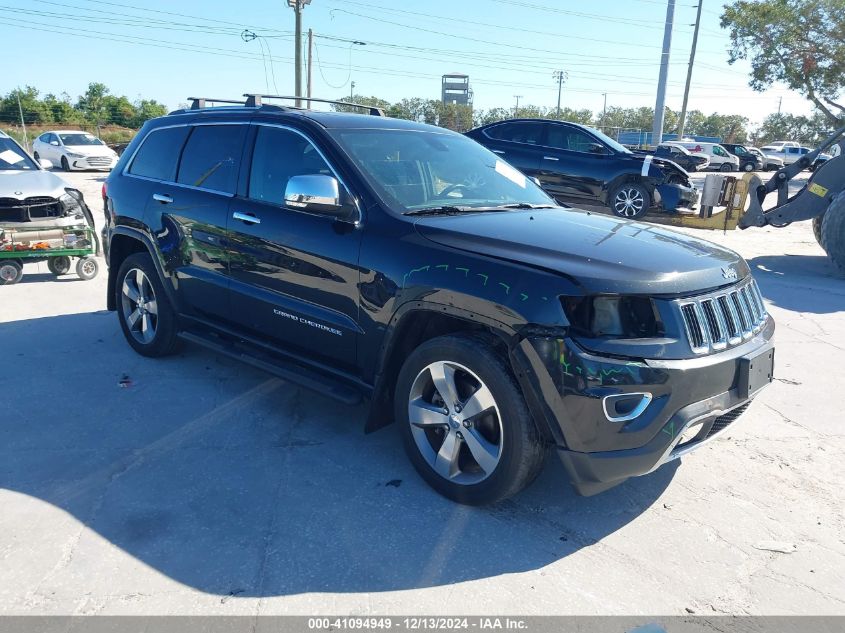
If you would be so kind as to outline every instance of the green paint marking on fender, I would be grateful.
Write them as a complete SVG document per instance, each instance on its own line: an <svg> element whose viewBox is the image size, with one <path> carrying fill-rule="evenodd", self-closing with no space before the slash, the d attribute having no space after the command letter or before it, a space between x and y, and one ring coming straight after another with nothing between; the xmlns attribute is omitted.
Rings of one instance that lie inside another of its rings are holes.
<svg viewBox="0 0 845 633"><path fill-rule="evenodd" d="M581 367L576 367L576 369L580 375L581 374L583 373Z"/></svg>
<svg viewBox="0 0 845 633"><path fill-rule="evenodd" d="M444 271L448 271L449 266L448 264L444 264L442 265L436 265L435 268L440 269L444 269Z"/></svg>
<svg viewBox="0 0 845 633"><path fill-rule="evenodd" d="M523 302L524 301L525 301L529 298L527 294L523 293L521 293L520 296Z"/></svg>
<svg viewBox="0 0 845 633"><path fill-rule="evenodd" d="M484 281L483 280L483 285L486 286L489 277L488 275L480 274L480 273L475 275L482 277L483 277Z"/></svg>
<svg viewBox="0 0 845 633"><path fill-rule="evenodd" d="M670 438L673 438L675 434L675 423L676 422L672 421L668 429L666 428L662 429L662 433L663 432L670 436Z"/></svg>
<svg viewBox="0 0 845 633"><path fill-rule="evenodd" d="M409 272L404 275L403 280L403 289L405 288L407 280L411 275L417 272L427 271L431 268L430 264L422 267L410 270Z"/></svg>
<svg viewBox="0 0 845 633"><path fill-rule="evenodd" d="M572 375L569 369L571 365L565 361L565 355L563 351L561 351L559 361L561 365L562 365L564 369L564 373L568 375Z"/></svg>
<svg viewBox="0 0 845 633"><path fill-rule="evenodd" d="M505 288L506 294L509 294L510 286L506 284L500 282L497 284Z"/></svg>
<svg viewBox="0 0 845 633"><path fill-rule="evenodd" d="M468 268L456 267L455 270L458 271L464 271L465 273L465 277L469 276L468 275L469 270Z"/></svg>

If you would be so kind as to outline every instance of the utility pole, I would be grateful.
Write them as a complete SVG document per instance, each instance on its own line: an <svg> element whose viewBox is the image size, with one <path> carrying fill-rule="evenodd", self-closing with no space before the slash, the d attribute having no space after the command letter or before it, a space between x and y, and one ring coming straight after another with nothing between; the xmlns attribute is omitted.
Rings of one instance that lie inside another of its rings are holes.
<svg viewBox="0 0 845 633"><path fill-rule="evenodd" d="M603 112L602 115L602 124L604 124L605 119L606 115L607 103L607 94L609 93L602 93L604 98Z"/></svg>
<svg viewBox="0 0 845 633"><path fill-rule="evenodd" d="M688 97L691 83L691 79L696 51L698 37L702 10L703 0L698 0L697 13L692 43L690 56L681 113L680 115L677 134L679 139L684 138L684 132L688 101Z"/></svg>
<svg viewBox="0 0 845 633"><path fill-rule="evenodd" d="M302 97L302 11L305 5L310 4L311 0L287 0L288 6L294 9L295 15L295 97ZM301 107L301 102L298 98L295 103L296 107Z"/></svg>
<svg viewBox="0 0 845 633"><path fill-rule="evenodd" d="M564 81L568 76L566 72L562 70L558 70L553 73L553 77L558 80L558 86L557 111L557 116L559 119L561 112L561 101L562 85Z"/></svg>
<svg viewBox="0 0 845 633"><path fill-rule="evenodd" d="M24 147L28 150L28 142L26 128L20 98L20 88L18 88L17 95L17 99L23 134L24 142Z"/></svg>
<svg viewBox="0 0 845 633"><path fill-rule="evenodd" d="M312 63L313 41L313 32L310 27L308 30L308 44L307 67L307 77L306 88L307 96L310 100L312 96ZM310 109L311 102L309 101L307 105Z"/></svg>
<svg viewBox="0 0 845 633"><path fill-rule="evenodd" d="M514 95L514 96L516 100L516 105L514 111L514 118L518 117L517 116L519 104L519 99L523 96L521 95Z"/></svg>
<svg viewBox="0 0 845 633"><path fill-rule="evenodd" d="M782 100L782 96L780 97L779 98L778 113L778 117L780 117L781 113Z"/></svg>
<svg viewBox="0 0 845 633"><path fill-rule="evenodd" d="M664 118L665 97L670 53L672 32L675 4L675 0L668 0L660 69L656 102L654 116L652 139L652 144L657 145L662 141Z"/></svg>
<svg viewBox="0 0 845 633"><path fill-rule="evenodd" d="M350 87L350 98L349 100L351 104L354 100L354 92L355 82L351 80Z"/></svg>

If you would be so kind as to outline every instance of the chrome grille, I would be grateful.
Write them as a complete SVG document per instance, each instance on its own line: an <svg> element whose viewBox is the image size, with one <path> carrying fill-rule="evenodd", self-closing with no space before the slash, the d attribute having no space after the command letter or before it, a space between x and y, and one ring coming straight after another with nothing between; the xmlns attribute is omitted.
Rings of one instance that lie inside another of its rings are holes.
<svg viewBox="0 0 845 633"><path fill-rule="evenodd" d="M112 161L110 157L105 156L101 157L90 157L86 158L86 162L91 166L99 167L103 167L111 165Z"/></svg>
<svg viewBox="0 0 845 633"><path fill-rule="evenodd" d="M738 344L750 338L761 330L768 316L758 287L753 279L730 289L691 299L686 299L678 301L690 347L694 353L701 354L721 350Z"/></svg>

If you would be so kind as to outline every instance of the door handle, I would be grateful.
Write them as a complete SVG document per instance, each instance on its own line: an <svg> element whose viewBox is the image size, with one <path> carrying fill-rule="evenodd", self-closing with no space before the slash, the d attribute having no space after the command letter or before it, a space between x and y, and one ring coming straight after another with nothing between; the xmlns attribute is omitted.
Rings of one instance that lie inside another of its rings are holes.
<svg viewBox="0 0 845 633"><path fill-rule="evenodd" d="M173 198L170 195L154 193L153 195L153 199L163 204L169 204L173 202Z"/></svg>
<svg viewBox="0 0 845 633"><path fill-rule="evenodd" d="M559 161L559 158L551 156L543 156L544 161L545 160L554 161Z"/></svg>
<svg viewBox="0 0 845 633"><path fill-rule="evenodd" d="M248 224L260 224L261 220L253 215L236 211L232 214L233 219L242 221Z"/></svg>

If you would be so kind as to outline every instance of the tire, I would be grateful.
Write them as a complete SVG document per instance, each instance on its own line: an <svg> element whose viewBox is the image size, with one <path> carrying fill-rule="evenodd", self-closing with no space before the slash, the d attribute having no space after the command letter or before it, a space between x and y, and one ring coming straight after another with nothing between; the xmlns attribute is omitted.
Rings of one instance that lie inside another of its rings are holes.
<svg viewBox="0 0 845 633"><path fill-rule="evenodd" d="M93 257L89 256L78 259L76 266L76 272L80 279L87 281L93 279L98 275L99 267L97 260Z"/></svg>
<svg viewBox="0 0 845 633"><path fill-rule="evenodd" d="M38 152L34 152L33 157L37 163L40 159L40 156Z"/></svg>
<svg viewBox="0 0 845 633"><path fill-rule="evenodd" d="M118 320L125 337L132 348L141 355L149 357L160 357L170 355L178 349L178 333L176 313L170 302L149 253L135 253L126 258L120 267L116 280L115 293Z"/></svg>
<svg viewBox="0 0 845 633"><path fill-rule="evenodd" d="M823 248L822 241L822 226L825 213L820 214L822 215L817 216L812 219L812 227L814 236L818 244Z"/></svg>
<svg viewBox="0 0 845 633"><path fill-rule="evenodd" d="M743 167L744 172L750 172L754 171L754 165L750 163L746 163Z"/></svg>
<svg viewBox="0 0 845 633"><path fill-rule="evenodd" d="M17 260L13 260L0 260L0 285L10 285L17 284L21 279L23 275L23 269L21 264Z"/></svg>
<svg viewBox="0 0 845 633"><path fill-rule="evenodd" d="M629 219L637 219L646 215L651 205L651 196L644 186L638 183L628 182L620 185L613 189L608 197L608 205L615 216Z"/></svg>
<svg viewBox="0 0 845 633"><path fill-rule="evenodd" d="M829 257L842 273L845 273L845 194L839 194L825 212L821 228L821 245Z"/></svg>
<svg viewBox="0 0 845 633"><path fill-rule="evenodd" d="M62 170L68 172L70 171L70 166L68 161L66 157L62 156L60 161Z"/></svg>
<svg viewBox="0 0 845 633"><path fill-rule="evenodd" d="M719 170L722 172L733 172L734 168L732 163L724 163L720 166Z"/></svg>
<svg viewBox="0 0 845 633"><path fill-rule="evenodd" d="M67 274L71 268L71 261L69 257L65 256L49 257L47 261L47 266L51 273L57 276Z"/></svg>
<svg viewBox="0 0 845 633"><path fill-rule="evenodd" d="M406 360L398 377L394 401L396 419L400 424L406 451L413 465L424 480L439 493L456 502L469 505L491 504L515 495L531 483L542 469L547 448L531 418L520 389L502 356L496 352L486 339L478 336L456 335L435 338L419 346ZM453 396L442 398L435 384L435 380Z"/></svg>

